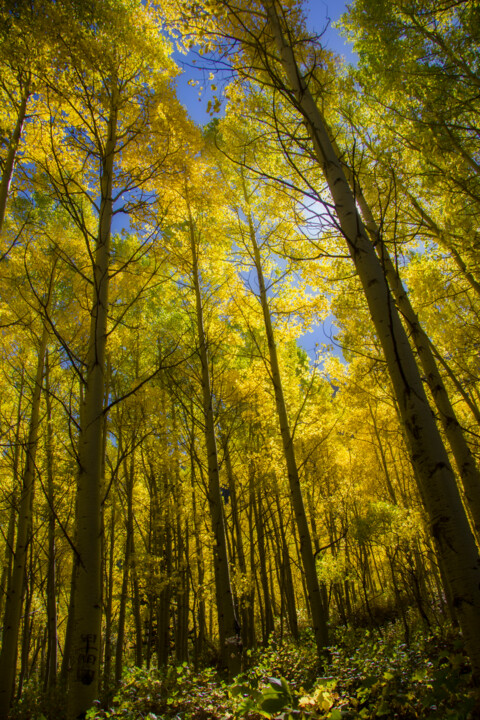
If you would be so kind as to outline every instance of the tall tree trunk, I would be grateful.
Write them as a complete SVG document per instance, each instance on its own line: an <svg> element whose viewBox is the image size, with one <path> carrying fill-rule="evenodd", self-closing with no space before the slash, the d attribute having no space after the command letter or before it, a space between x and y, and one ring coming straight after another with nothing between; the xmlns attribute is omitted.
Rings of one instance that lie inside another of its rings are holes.
<svg viewBox="0 0 480 720"><path fill-rule="evenodd" d="M308 601L310 608L317 651L319 658L325 653L325 649L328 645L328 634L325 610L323 606L317 574L310 529L306 514L292 435L290 428L284 395L275 340L262 265L262 261L256 237L255 230L251 213L247 210L250 240L259 287L260 300L262 309L268 346L271 380L274 390L277 414L279 423L287 469L291 500L299 538L299 548L304 574ZM249 197L245 186L244 195L247 202Z"/></svg>
<svg viewBox="0 0 480 720"><path fill-rule="evenodd" d="M131 437L130 464L127 460L127 455L124 451L121 431L119 431L119 448L124 457L123 467L124 471L126 513L125 524L125 545L123 565L123 573L118 625L115 661L115 685L119 684L121 680L123 664L126 614L129 592L129 584L132 588L132 606L137 634L137 646L140 641L140 654L136 652L136 665L141 667L141 626L140 630L140 638L138 638L139 624L136 595L138 595L138 585L134 580L134 527L133 504L134 472L134 453L135 437Z"/></svg>
<svg viewBox="0 0 480 720"><path fill-rule="evenodd" d="M46 458L47 462L47 498L49 518L48 523L48 560L47 583L47 641L48 645L47 656L46 686L50 688L56 684L57 674L57 615L56 592L56 572L55 519L54 464L54 443L52 409L50 390L50 378L49 355L47 350L46 356L45 379L45 394L47 414Z"/></svg>
<svg viewBox="0 0 480 720"><path fill-rule="evenodd" d="M257 543L260 571L260 580L263 593L264 604L265 620L263 642L266 646L274 630L274 617L272 608L271 597L268 580L267 567L267 555L265 539L265 533L264 512L261 501L261 490L257 487L254 496L254 513L257 538Z"/></svg>
<svg viewBox="0 0 480 720"><path fill-rule="evenodd" d="M430 527L454 602L476 679L480 682L480 560L477 547L465 513L450 463L425 394L418 368L386 281L385 275L357 210L355 198L345 177L341 162L334 152L323 118L299 69L292 48L285 39L277 9L276 0L263 0L270 30L289 84L291 101L302 114L310 133L317 158L329 187L340 226L363 287L377 335L380 340L399 407L419 485L419 491L429 517Z"/></svg>
<svg viewBox="0 0 480 720"><path fill-rule="evenodd" d="M74 545L73 550L70 584L67 618L64 640L63 656L59 675L59 679L65 689L68 691L68 683L72 667L73 657L73 639L74 625L75 605L76 583L77 577L78 551ZM79 396L78 411L80 419L80 427L79 438L81 437L82 429L84 425L84 385L83 378L79 378ZM78 491L78 474L77 476L77 493Z"/></svg>
<svg viewBox="0 0 480 720"><path fill-rule="evenodd" d="M108 569L106 576L105 625L104 660L102 691L104 699L109 698L111 690L111 675L113 651L112 631L113 617L114 570L115 554L115 532L116 510L116 502L113 498L111 509L110 526L110 541L108 551Z"/></svg>
<svg viewBox="0 0 480 720"><path fill-rule="evenodd" d="M198 590L196 594L196 613L195 617L196 621L195 646L195 665L197 668L204 650L206 632L206 608L204 582L205 578L205 568L204 551L201 541L201 524L198 510L197 509L197 495L195 485L195 468L194 453L195 431L193 423L194 416L192 408L192 426L190 434L190 456L192 500L192 505L197 573Z"/></svg>
<svg viewBox="0 0 480 720"><path fill-rule="evenodd" d="M280 536L279 551L281 554L281 591L285 598L289 629L294 639L298 640L299 635L295 591L291 567L291 561L286 536L285 526L279 498L278 490L276 487L275 492L275 501L279 525L278 530Z"/></svg>
<svg viewBox="0 0 480 720"><path fill-rule="evenodd" d="M190 220L189 225L192 266L192 277L195 295L202 383L202 395L208 465L208 496L214 539L214 561L217 611L221 658L231 677L239 674L241 667L241 644L240 627L236 613L230 578L229 559L227 549L222 496L221 494L212 397L207 340L204 329L203 310L194 223L189 209Z"/></svg>
<svg viewBox="0 0 480 720"><path fill-rule="evenodd" d="M233 470L230 453L228 438L224 436L222 443L226 470L230 495L231 513L233 526L232 535L238 559L238 567L245 582L245 587L239 600L239 611L241 615L242 623L242 638L244 647L252 647L251 641L255 633L254 623L251 628L251 617L254 607L254 593L248 577L246 557L238 504L237 485Z"/></svg>
<svg viewBox="0 0 480 720"><path fill-rule="evenodd" d="M14 549L17 509L17 503L18 491L20 483L19 476L19 469L21 446L20 441L22 410L22 403L24 395L24 368L22 368L21 381L19 392L13 456L12 471L12 490L11 495L9 520L6 539L6 544L0 586L0 618L3 617L4 603L7 591L11 581L12 566L14 555Z"/></svg>
<svg viewBox="0 0 480 720"><path fill-rule="evenodd" d="M76 509L76 550L77 575L75 584L72 670L68 698L68 720L76 720L83 717L99 694L101 621L101 496L105 376L105 355L107 339L108 295L110 254L110 239L112 216L112 196L117 120L116 93L114 88L112 95L108 132L100 179L101 195L98 238L95 250L93 292L84 407L84 416L79 443L79 470Z"/></svg>
<svg viewBox="0 0 480 720"><path fill-rule="evenodd" d="M34 557L31 544L28 545L28 561L29 569L26 573L24 578L23 601L23 626L21 642L20 665L20 669L18 677L18 684L16 692L16 699L18 700L22 694L24 682L29 680L29 659L32 643L34 620L32 610L32 604L34 589L34 575L35 571L34 562ZM34 498L32 494L32 511Z"/></svg>
<svg viewBox="0 0 480 720"><path fill-rule="evenodd" d="M30 541L32 504L34 489L35 464L40 423L39 419L45 356L48 338L48 331L44 326L38 349L37 365L31 404L31 411L25 463L17 524L17 533L11 581L7 591L3 627L2 648L0 654L0 720L7 720L13 692L15 679L18 638L21 618L22 594L25 575L27 552Z"/></svg>
<svg viewBox="0 0 480 720"><path fill-rule="evenodd" d="M464 387L464 383L459 379L450 365L434 346L432 342L431 343L432 351L439 363L445 370L448 376L470 410L477 423L480 424L480 407L474 400Z"/></svg>
<svg viewBox="0 0 480 720"><path fill-rule="evenodd" d="M170 579L172 575L172 532L171 527L170 518L167 514L164 521L165 525L162 536L159 540L158 546L161 553L161 571L164 576L160 593L156 603L157 627L156 645L157 661L158 667L165 666L168 662L170 651L170 618L172 591Z"/></svg>

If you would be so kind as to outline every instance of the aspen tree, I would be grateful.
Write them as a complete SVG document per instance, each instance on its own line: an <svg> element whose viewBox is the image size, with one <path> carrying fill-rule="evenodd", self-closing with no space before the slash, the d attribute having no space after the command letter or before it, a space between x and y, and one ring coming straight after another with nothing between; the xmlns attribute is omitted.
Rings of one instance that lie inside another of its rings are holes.
<svg viewBox="0 0 480 720"><path fill-rule="evenodd" d="M40 166L49 188L83 234L91 264L88 344L82 376L84 388L81 404L81 429L78 447L79 467L76 504L75 569L70 617L69 649L64 665L70 660L68 718L82 718L99 694L102 597L101 574L102 550L101 493L104 453L106 352L108 335L116 325L111 320L110 286L112 276L142 258L152 240L152 234L114 269L111 234L113 216L119 212L130 213L139 223L155 196L154 183L175 164L176 153L187 148L172 141L167 114L178 109L168 83L176 68L169 59L166 43L159 38L157 20L153 12L140 3L95 3L75 23L68 23L68 9L61 4L50 7L53 18L66 23L65 70L56 87L51 87L45 101L47 111L54 111L58 104L64 110L56 115L56 122L44 123L42 140L48 150ZM184 121L181 112L175 132L181 134ZM144 162L137 163L141 151Z"/></svg>
<svg viewBox="0 0 480 720"><path fill-rule="evenodd" d="M361 186L351 169L344 163L345 174L356 199L364 222L385 273L391 291L399 311L404 320L417 351L430 390L439 413L440 419L454 456L472 516L477 537L480 537L480 474L474 457L467 443L439 371L430 342L410 301L397 270L391 258L387 247ZM339 158L340 153L332 142Z"/></svg>
<svg viewBox="0 0 480 720"><path fill-rule="evenodd" d="M35 465L38 442L45 355L49 336L48 329L44 325L37 350L37 364L32 393L31 408L25 467L23 473L12 573L6 595L3 625L2 645L0 655L0 720L7 720L9 712L15 680L18 636L20 627L22 604L22 592L26 565L27 551L30 541L32 515L32 499L34 488Z"/></svg>
<svg viewBox="0 0 480 720"><path fill-rule="evenodd" d="M360 114L355 108L355 124L370 128L377 139L377 156L382 165L396 166L395 181L400 183L425 231L447 249L470 286L478 294L480 288L476 247L478 210L480 205L480 166L477 155L480 75L478 69L478 9L475 3L433 3L424 0L411 4L396 1L381 3L377 0L355 0L342 20L343 28L359 54L358 67L348 73L355 82L355 104L360 106ZM408 203L401 210L409 212Z"/></svg>
<svg viewBox="0 0 480 720"><path fill-rule="evenodd" d="M269 305L261 255L256 235L253 215L250 205L250 198L244 177L242 177L244 198L246 209L250 250L258 282L259 294L269 352L269 373L274 390L277 414L287 468L291 500L299 537L299 544L312 620L317 651L319 658L323 655L328 644L327 620L321 596L316 569L310 530L305 509L293 439L286 406L272 321Z"/></svg>
<svg viewBox="0 0 480 720"><path fill-rule="evenodd" d="M50 381L50 356L47 349L45 361L45 397L47 417L46 457L47 467L47 499L49 515L48 522L48 558L47 581L47 636L48 644L46 678L45 686L53 687L57 681L58 648L56 587L56 552L55 533L56 521L54 509L55 498L54 487L54 435L52 413L52 405Z"/></svg>
<svg viewBox="0 0 480 720"><path fill-rule="evenodd" d="M241 668L241 630L237 617L231 585L229 561L224 522L223 502L221 493L213 407L213 395L210 376L207 338L204 326L203 307L197 247L198 240L190 202L187 196L188 227L191 257L191 275L194 289L201 375L203 409L208 466L208 495L212 526L215 543L214 554L215 583L221 657L228 669L231 676L238 674Z"/></svg>
<svg viewBox="0 0 480 720"><path fill-rule="evenodd" d="M370 241L339 159L331 143L322 113L309 88L307 76L297 61L293 45L298 45L294 27L289 25L287 6L274 0L266 0L243 15L241 8L225 19L227 42L240 42L245 63L249 54L255 57L255 69L250 66L242 70L242 62L237 58L236 65L245 76L257 75L259 79L280 89L286 101L294 107L307 127L313 152L327 183L341 230L362 285L376 332L381 343L407 438L419 485L419 490L429 518L430 527L454 602L476 678L480 678L480 557L460 497L453 472L427 400L416 362L387 284L383 269ZM230 7L228 1L220 6Z"/></svg>

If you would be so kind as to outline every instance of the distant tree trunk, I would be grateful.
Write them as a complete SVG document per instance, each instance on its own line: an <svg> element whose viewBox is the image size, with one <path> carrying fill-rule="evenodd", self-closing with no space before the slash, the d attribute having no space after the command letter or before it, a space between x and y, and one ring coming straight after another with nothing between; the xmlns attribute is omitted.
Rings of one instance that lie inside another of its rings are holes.
<svg viewBox="0 0 480 720"><path fill-rule="evenodd" d="M103 697L108 699L111 689L111 677L113 650L112 632L113 616L114 569L115 553L115 540L116 502L114 498L111 506L110 527L110 540L108 550L108 561L106 577L105 624L104 658L103 681L102 683Z"/></svg>
<svg viewBox="0 0 480 720"><path fill-rule="evenodd" d="M0 586L0 618L3 618L4 603L11 580L12 565L14 556L14 549L18 492L20 483L19 472L20 455L21 449L20 436L22 424L21 420L22 416L22 405L24 394L24 379L25 371L22 367L21 383L19 391L15 435L15 439L13 451L12 476L12 489L10 503L10 509L9 520L6 539L6 544Z"/></svg>
<svg viewBox="0 0 480 720"><path fill-rule="evenodd" d="M299 638L295 590L293 580L290 555L286 538L286 531L279 499L278 490L275 488L275 502L277 511L278 523L278 530L280 537L278 544L281 555L281 591L284 596L289 628L292 635L295 640Z"/></svg>
<svg viewBox="0 0 480 720"><path fill-rule="evenodd" d="M230 496L231 511L233 527L232 533L238 559L238 566L241 574L245 581L245 587L239 600L239 610L241 614L242 636L244 647L249 648L255 646L255 630L253 617L254 607L254 593L248 580L248 574L242 527L238 503L237 483L233 470L228 442L228 438L223 438L222 443L224 451L224 456Z"/></svg>
<svg viewBox="0 0 480 720"><path fill-rule="evenodd" d="M328 634L325 610L323 606L313 550L310 530L305 510L294 446L284 396L277 351L263 272L261 256L256 237L252 214L247 210L250 240L259 287L260 300L262 309L268 346L271 380L274 390L277 414L283 445L283 449L287 468L291 500L299 537L299 547L303 568L317 651L319 658L325 653L325 649L328 645ZM244 185L244 193L245 199L248 203L248 193Z"/></svg>
<svg viewBox="0 0 480 720"><path fill-rule="evenodd" d="M57 631L56 575L55 518L54 463L54 437L50 388L50 378L49 355L47 349L45 368L45 394L47 414L46 454L47 476L47 500L49 516L48 529L48 561L47 584L47 641L48 645L47 656L46 686L51 688L56 684L57 674L57 646L58 642Z"/></svg>
<svg viewBox="0 0 480 720"><path fill-rule="evenodd" d="M398 505L395 491L390 474L384 449L377 423L376 417L372 409L370 402L368 402L369 413L372 420L375 437L377 441L375 448L376 453L378 454L385 478L389 497L391 501L394 505Z"/></svg>
<svg viewBox="0 0 480 720"><path fill-rule="evenodd" d="M24 682L29 680L29 657L32 645L34 623L34 619L32 613L32 604L34 588L35 563L31 543L28 548L28 560L29 570L26 572L24 580L23 615L23 625L21 641L20 665L20 669L18 677L18 685L15 698L19 699L22 694ZM33 495L32 497L32 508L33 506Z"/></svg>
<svg viewBox="0 0 480 720"><path fill-rule="evenodd" d="M140 668L142 663L141 640L141 627L140 631L140 638L138 637L139 629L138 585L135 581L133 500L134 474L134 451L135 437L133 437L130 452L130 464L124 456L124 483L126 514L125 525L126 532L123 565L123 573L116 646L115 663L115 685L119 684L122 676L125 635L126 607L129 595L129 586L131 580L132 590L132 607L137 635L136 644L136 663ZM122 440L122 433L119 431L119 447L121 451L125 451ZM140 643L140 651L137 650Z"/></svg>
<svg viewBox="0 0 480 720"><path fill-rule="evenodd" d="M263 593L265 620L263 642L266 646L274 630L274 618L269 587L267 569L267 555L265 537L264 511L262 506L260 489L257 487L254 498L254 511L260 573L260 580Z"/></svg>
<svg viewBox="0 0 480 720"><path fill-rule="evenodd" d="M400 185L409 198L412 205L417 212L421 220L436 237L440 244L446 247L463 276L478 296L480 296L480 284L469 270L465 262L454 246L453 242L449 239L446 233L439 227L421 204L408 190L397 176L394 181ZM478 166L476 171L478 174Z"/></svg>
<svg viewBox="0 0 480 720"><path fill-rule="evenodd" d="M73 551L68 608L62 660L59 676L59 680L68 693L68 684L72 667L73 639L74 624L75 604L75 595L77 575L78 553L76 546L74 545ZM84 385L83 378L79 379L79 398L78 411L80 418L80 429L79 436L81 437L82 428L85 422L84 407ZM78 474L77 476L77 492L78 490Z"/></svg>
<svg viewBox="0 0 480 720"><path fill-rule="evenodd" d="M248 640L249 647L257 647L257 642L256 625L255 621L256 617L255 597L257 596L260 616L263 618L263 608L260 594L256 590L256 585L258 578L254 539L255 535L254 501L255 487L255 471L254 462L251 460L249 464L248 476L249 482L249 492L247 509L248 523L249 551L249 564L250 590L252 598L252 602L249 608L249 623L248 627L252 635Z"/></svg>
<svg viewBox="0 0 480 720"><path fill-rule="evenodd" d="M180 663L189 660L188 645L189 594L188 554L189 544L189 532L188 525L182 526L181 519L179 516L177 522L177 564L178 582L176 595L177 597L177 617L175 647L176 660Z"/></svg>
<svg viewBox="0 0 480 720"><path fill-rule="evenodd" d="M197 581L198 589L196 595L196 609L195 618L196 622L195 645L195 666L198 667L201 658L204 650L206 631L206 608L204 583L205 579L205 571L204 550L202 546L200 533L201 529L200 519L197 507L197 498L195 484L195 468L194 453L195 431L193 424L193 413L190 441L191 445L190 449L192 500L196 563L197 567Z"/></svg>
<svg viewBox="0 0 480 720"><path fill-rule="evenodd" d="M166 522L159 544L159 556L161 551L161 570L164 576L162 579L162 587L157 602L157 631L156 642L157 662L159 667L165 666L168 662L170 651L170 616L172 591L169 579L172 575L173 560L172 555L172 533L169 518Z"/></svg>
<svg viewBox="0 0 480 720"><path fill-rule="evenodd" d="M17 647L21 618L23 586L25 577L27 553L30 542L36 456L40 423L40 410L45 356L48 339L48 331L44 326L38 348L36 372L32 394L29 430L26 448L26 454L17 525L17 533L11 581L7 591L3 627L2 648L0 654L0 720L7 720L13 693L16 669Z"/></svg>
<svg viewBox="0 0 480 720"><path fill-rule="evenodd" d="M176 572L177 576L176 595L177 611L175 633L175 654L177 662L181 663L189 660L189 649L188 645L189 629L190 587L189 558L189 511L188 502L180 471L180 458L177 444L173 454L174 473L173 489L173 502L175 515L176 545ZM173 401L171 407L172 431L175 444L178 432L177 425L176 408Z"/></svg>
<svg viewBox="0 0 480 720"><path fill-rule="evenodd" d="M454 385L456 389L470 410L477 423L480 424L480 408L479 406L467 391L463 383L457 376L451 366L439 352L431 341L430 343L433 353L439 363L445 370L448 376Z"/></svg>
<svg viewBox="0 0 480 720"><path fill-rule="evenodd" d="M163 667L168 663L170 650L170 620L172 595L171 580L173 568L172 536L171 521L171 490L167 473L163 470L159 478L156 471L153 457L149 457L148 461L149 469L148 475L150 498L151 551L154 561L152 572L152 588L149 594L149 598L151 610L151 625L157 624L155 635L150 637L150 642L154 643L158 667Z"/></svg>
<svg viewBox="0 0 480 720"><path fill-rule="evenodd" d="M192 277L195 295L202 383L202 396L208 464L208 496L214 539L214 559L216 594L220 647L222 661L232 677L239 673L241 668L241 645L240 626L237 619L230 579L230 573L224 521L223 502L221 494L212 397L207 340L204 329L203 310L197 252L197 243L193 220L190 215L189 229L192 264Z"/></svg>

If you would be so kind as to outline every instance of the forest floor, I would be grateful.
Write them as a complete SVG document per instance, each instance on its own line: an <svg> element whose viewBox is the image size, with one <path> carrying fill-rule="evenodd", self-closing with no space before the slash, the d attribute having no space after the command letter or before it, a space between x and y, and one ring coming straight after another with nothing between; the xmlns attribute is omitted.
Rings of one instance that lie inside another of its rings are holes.
<svg viewBox="0 0 480 720"><path fill-rule="evenodd" d="M335 643L330 650L330 661L319 670L310 633L304 632L299 643L272 638L267 648L247 654L249 668L233 682L225 681L212 666L197 670L190 664L172 665L162 670L141 668L126 669L121 686L108 704L91 710L88 715L89 720L222 720L271 718L277 720L345 720L378 718L403 720L422 719L477 720L480 716L480 705L471 682L471 673L458 632L450 627L428 631L412 624L406 637L405 626L397 621L373 629L340 627L333 632ZM64 697L58 697L58 705L49 698L44 698L31 686L26 688L12 715L13 720L61 720L64 706Z"/></svg>

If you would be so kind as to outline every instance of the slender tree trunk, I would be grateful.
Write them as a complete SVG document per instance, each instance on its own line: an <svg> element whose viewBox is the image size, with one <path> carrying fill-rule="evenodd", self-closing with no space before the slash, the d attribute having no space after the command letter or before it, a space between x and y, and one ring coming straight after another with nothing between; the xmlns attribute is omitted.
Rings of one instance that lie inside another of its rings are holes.
<svg viewBox="0 0 480 720"><path fill-rule="evenodd" d="M75 600L78 562L78 551L74 545L73 551L68 608L62 660L60 671L59 678L64 688L68 693L68 684L72 667L73 653L73 636L74 628ZM83 378L79 378L79 399L78 410L80 418L80 427L79 438L81 436L84 425L84 385ZM78 474L77 476L77 495L78 493Z"/></svg>
<svg viewBox="0 0 480 720"><path fill-rule="evenodd" d="M215 539L214 558L216 594L221 659L228 669L230 676L234 676L241 671L241 646L240 626L237 619L230 579L229 559L227 549L222 496L220 490L220 484L211 387L207 341L204 329L203 312L194 224L190 215L190 242L192 262L192 276L196 301L197 327L202 378L202 394L208 464L209 489L208 494L213 533Z"/></svg>
<svg viewBox="0 0 480 720"><path fill-rule="evenodd" d="M115 686L119 686L122 676L125 636L125 630L126 612L128 592L129 568L130 547L131 539L127 534L125 550L122 582L120 598L119 613L117 631L115 658Z"/></svg>
<svg viewBox="0 0 480 720"><path fill-rule="evenodd" d="M395 179L406 193L421 219L433 233L437 238L441 245L446 247L463 276L478 296L480 296L480 284L469 270L463 259L454 246L452 242L440 228L419 202L397 178Z"/></svg>
<svg viewBox="0 0 480 720"><path fill-rule="evenodd" d="M263 609L261 597L258 591L257 579L257 568L254 539L255 535L254 518L255 471L254 463L251 459L249 466L249 472L248 476L249 482L249 496L247 509L248 517L248 536L250 540L249 545L249 562L250 590L252 597L252 602L250 608L249 628L252 635L248 640L249 647L257 647L256 623L255 622L256 616L255 597L258 597L259 614L263 619Z"/></svg>
<svg viewBox="0 0 480 720"><path fill-rule="evenodd" d="M197 507L197 501L195 485L195 468L194 455L195 429L193 425L193 411L192 413L192 424L190 441L191 445L190 451L191 465L192 506L195 542L195 549L197 569L197 578L198 590L196 596L196 617L195 650L195 665L197 668L205 646L206 629L206 608L204 584L205 574L205 568L204 553L201 541L201 526L199 514Z"/></svg>
<svg viewBox="0 0 480 720"><path fill-rule="evenodd" d="M178 542L177 557L177 571L178 575L177 596L177 623L176 628L175 651L177 662L181 663L188 660L188 629L189 607L189 586L188 563L188 554L189 538L188 525L182 528L181 517L177 517L177 538Z"/></svg>
<svg viewBox="0 0 480 720"><path fill-rule="evenodd" d="M81 719L99 695L101 623L101 497L105 376L105 355L107 339L108 295L110 254L110 237L112 217L112 193L117 121L116 92L113 90L107 138L100 179L101 195L98 239L96 245L90 332L84 407L84 417L79 444L79 469L76 511L76 525L77 573L75 589L72 669L68 697L68 719L73 720Z"/></svg>
<svg viewBox="0 0 480 720"><path fill-rule="evenodd" d="M377 424L376 418L370 403L368 403L369 412L372 419L375 437L377 441L375 448L376 451L380 457L381 464L384 474L390 499L395 506L397 503L396 494L392 482L383 445Z"/></svg>
<svg viewBox="0 0 480 720"><path fill-rule="evenodd" d="M14 689L18 638L21 620L22 598L28 547L30 542L32 503L34 488L35 465L40 422L39 421L45 356L48 338L48 330L44 327L39 345L35 382L32 396L29 432L26 449L26 455L17 525L17 533L11 580L6 596L3 626L2 648L0 654L0 720L7 720Z"/></svg>
<svg viewBox="0 0 480 720"><path fill-rule="evenodd" d="M477 423L480 424L480 408L464 387L464 385L454 372L450 365L442 356L432 343L430 343L435 357L445 370L448 376L454 385L458 393L459 393L470 410Z"/></svg>
<svg viewBox="0 0 480 720"><path fill-rule="evenodd" d="M133 579L134 573L134 529L133 506L134 468L134 453L135 437L131 438L132 445L130 451L130 464L125 456L123 465L124 471L126 515L125 522L125 529L126 533L123 566L123 575L121 592L115 661L115 686L120 683L122 674L125 633L126 611L129 593L129 585L132 585L132 604L137 634L139 621L136 605L136 587ZM119 449L123 451L122 433L119 431ZM140 651L140 664L138 664L139 657L136 651L136 665L141 667L141 649ZM137 645L140 640L137 636Z"/></svg>
<svg viewBox="0 0 480 720"><path fill-rule="evenodd" d="M34 583L34 561L31 543L28 548L29 571L27 571L24 578L23 607L23 628L21 641L20 668L18 679L18 685L15 698L19 699L22 693L24 682L29 680L29 659L32 643L34 620L32 612L33 587ZM33 507L33 494L32 496L32 509Z"/></svg>
<svg viewBox="0 0 480 720"><path fill-rule="evenodd" d="M279 525L279 532L280 538L279 549L281 553L281 572L282 582L281 587L285 597L285 602L287 613L289 629L294 639L298 640L299 635L295 592L291 567L291 561L286 536L285 526L279 500L278 490L276 488L275 493L275 500Z"/></svg>
<svg viewBox="0 0 480 720"><path fill-rule="evenodd" d="M254 512L257 537L257 543L260 571L260 580L262 588L264 601L265 623L263 641L266 646L274 630L274 617L272 609L271 597L268 580L267 567L267 555L265 539L265 535L264 512L262 507L260 490L257 488L254 497Z"/></svg>
<svg viewBox="0 0 480 720"><path fill-rule="evenodd" d="M113 649L112 633L113 615L114 568L115 554L115 536L116 504L115 499L113 499L111 510L110 527L110 540L108 552L108 572L106 580L105 624L104 659L103 679L102 688L104 698L108 698L111 690L111 676Z"/></svg>
<svg viewBox="0 0 480 720"><path fill-rule="evenodd" d="M229 450L228 439L224 438L222 442L230 496L231 512L233 527L232 536L235 541L236 552L238 559L238 567L245 582L245 587L242 591L241 597L239 601L239 609L242 621L242 638L244 647L252 647L251 642L255 632L254 624L251 628L251 617L254 607L254 593L251 588L251 582L249 582L245 550L238 503L237 484L234 474Z"/></svg>
<svg viewBox="0 0 480 720"><path fill-rule="evenodd" d="M381 342L409 445L412 461L416 467L420 493L429 518L431 532L436 542L439 558L444 568L446 580L454 598L454 602L476 679L480 682L480 559L473 535L456 485L455 478L428 402L414 357L389 290L383 270L357 211L355 198L345 177L342 166L331 145L322 115L313 98L295 60L293 50L284 38L275 0L265 0L264 4L270 29L291 89L291 101L301 111L310 133L318 161L327 181L342 231L363 287L377 335Z"/></svg>
<svg viewBox="0 0 480 720"><path fill-rule="evenodd" d="M57 658L57 646L58 642L57 631L56 577L55 515L54 508L55 499L54 484L54 442L52 412L50 389L49 355L47 350L46 356L45 379L45 392L47 415L46 457L47 463L47 499L49 516L48 527L48 563L47 586L47 640L48 644L47 661L46 686L50 688L56 684L58 659Z"/></svg>
<svg viewBox="0 0 480 720"><path fill-rule="evenodd" d="M15 530L16 526L17 506L18 489L20 484L19 475L19 467L21 446L20 441L22 409L22 403L24 395L24 368L22 368L21 385L19 391L17 414L17 419L15 433L15 441L13 454L12 475L12 490L11 495L9 520L6 539L6 544L4 556L4 562L0 584L0 617L3 617L4 603L11 580L12 566L14 555Z"/></svg>
<svg viewBox="0 0 480 720"><path fill-rule="evenodd" d="M260 300L262 309L268 346L271 380L274 390L277 414L279 423L288 475L291 500L298 532L300 557L302 562L316 645L319 658L325 653L325 649L328 645L328 636L327 623L317 575L310 530L306 514L293 442L284 396L277 351L263 272L260 252L256 238L252 216L248 210L248 219L250 240L259 287ZM246 186L244 190L245 200L248 201Z"/></svg>
<svg viewBox="0 0 480 720"><path fill-rule="evenodd" d="M169 579L172 574L172 535L170 523L170 519L167 517L161 545L162 555L161 568L166 577L157 602L157 636L156 641L157 662L159 667L165 666L168 662L170 651L170 616L172 591Z"/></svg>

